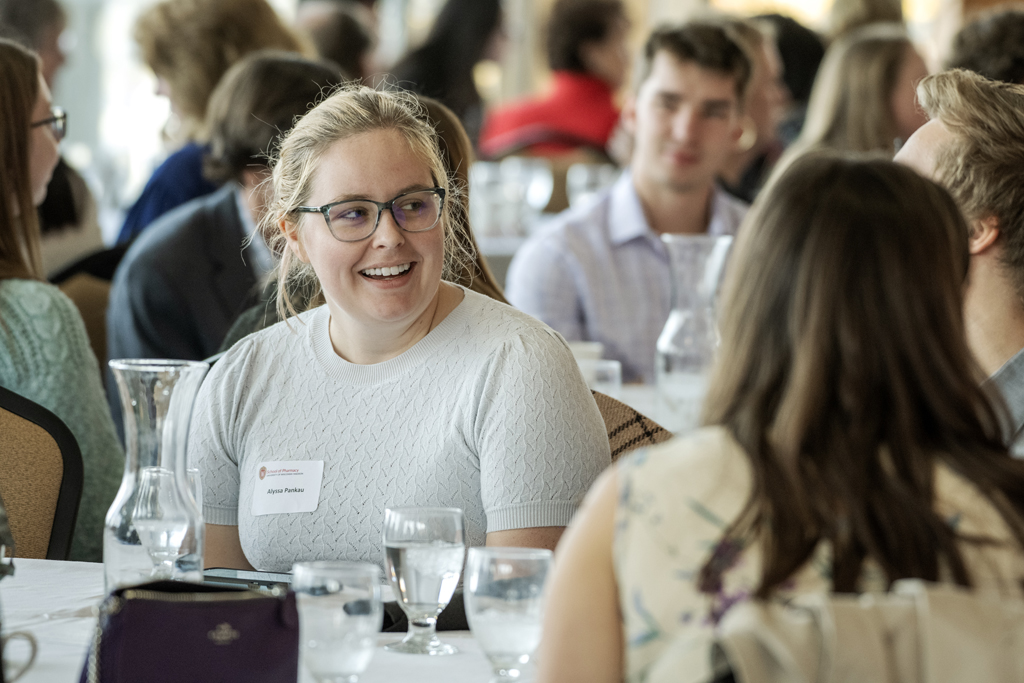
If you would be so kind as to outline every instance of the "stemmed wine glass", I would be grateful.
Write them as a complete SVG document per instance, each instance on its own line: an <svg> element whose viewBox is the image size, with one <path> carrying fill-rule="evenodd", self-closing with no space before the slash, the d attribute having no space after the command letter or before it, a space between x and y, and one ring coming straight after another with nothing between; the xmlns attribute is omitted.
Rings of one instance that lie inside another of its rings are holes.
<svg viewBox="0 0 1024 683"><path fill-rule="evenodd" d="M390 508L385 511L384 535L386 573L402 608L409 620L408 634L403 640L386 646L389 651L417 654L442 655L456 654L457 649L451 645L440 641L436 635L436 620L451 598L458 584L463 565L465 551L462 510L457 508Z"/></svg>
<svg viewBox="0 0 1024 683"><path fill-rule="evenodd" d="M182 554L182 544L189 529L189 520L174 480L174 474L170 469L154 466L141 468L138 492L132 516L132 521L141 543L147 550L154 564L151 577L157 579L171 579L173 574L174 563Z"/></svg>
<svg viewBox="0 0 1024 683"><path fill-rule="evenodd" d="M548 549L484 547L470 549L466 569L465 608L470 627L477 641L491 663L494 675L490 683L505 683L518 680L522 671L540 642L543 611L543 588L553 555Z"/></svg>
<svg viewBox="0 0 1024 683"><path fill-rule="evenodd" d="M297 562L293 567L292 588L296 594L299 613L302 661L317 683L355 683L372 658L382 620L380 568L374 564L337 561Z"/></svg>

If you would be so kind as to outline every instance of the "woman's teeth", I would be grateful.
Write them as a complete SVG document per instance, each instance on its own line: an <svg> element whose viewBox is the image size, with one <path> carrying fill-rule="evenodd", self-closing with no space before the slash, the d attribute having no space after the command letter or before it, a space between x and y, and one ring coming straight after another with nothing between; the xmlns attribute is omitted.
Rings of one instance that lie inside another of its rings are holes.
<svg viewBox="0 0 1024 683"><path fill-rule="evenodd" d="M396 266L365 269L360 272L365 275L381 277L396 276L409 270L411 266L410 262Z"/></svg>

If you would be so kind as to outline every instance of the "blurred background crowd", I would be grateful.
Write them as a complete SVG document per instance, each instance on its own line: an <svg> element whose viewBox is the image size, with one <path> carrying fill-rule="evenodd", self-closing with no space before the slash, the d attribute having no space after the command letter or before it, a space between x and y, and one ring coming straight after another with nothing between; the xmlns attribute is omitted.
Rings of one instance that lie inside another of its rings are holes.
<svg viewBox="0 0 1024 683"><path fill-rule="evenodd" d="M79 175L57 173L65 193L73 193L84 215L60 215L60 196L51 189L44 229L44 267L51 276L91 248L126 241L160 212L160 202L134 206L155 169L172 152L205 139L202 123L208 96L227 67L245 52L260 48L286 48L335 60L347 76L372 83L386 76L413 83L417 92L440 99L458 114L482 157L499 158L524 150L544 154L582 149L581 159L621 161L629 154L613 136L619 103L638 52L651 27L709 9L763 18L775 37L764 50L768 81L783 80L754 94L750 112L757 134L746 159L737 160L724 179L741 198L751 199L750 186L797 135L823 46L865 19L859 12L902 24L920 57L902 73L909 80L943 65L951 38L965 15L993 2L938 0L855 2L820 0L626 0L552 13L553 0L270 0L266 2L182 2L176 11L151 11L153 0L3 0L0 5L0 31L21 37L41 54L54 101L66 109L72 122L64 142L62 168L75 168ZM574 126L524 130L530 116L575 116ZM818 121L800 143L809 145L826 135ZM549 97L527 111L507 105L533 97ZM568 74L588 74L597 84L593 90L573 79ZM79 235L54 230L59 223L83 225ZM234 25L234 35L219 35L219 24ZM212 190L198 179L192 195ZM270 4L275 15L251 8ZM91 205L82 195L91 189ZM560 107L571 99L576 108Z"/></svg>

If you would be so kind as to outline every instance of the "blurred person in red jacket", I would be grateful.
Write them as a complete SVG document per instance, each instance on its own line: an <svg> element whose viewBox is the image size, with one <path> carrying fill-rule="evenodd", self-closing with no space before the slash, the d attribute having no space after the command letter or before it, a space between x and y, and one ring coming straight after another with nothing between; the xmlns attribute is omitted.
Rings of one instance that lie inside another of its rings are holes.
<svg viewBox="0 0 1024 683"><path fill-rule="evenodd" d="M554 76L551 91L540 97L517 102L496 110L488 117L481 135L480 148L483 156L498 157L521 151L542 155L556 155L581 147L591 147L603 151L619 119L619 110L615 103L615 94L627 78L631 57L627 40L630 24L620 0L558 0L553 7L548 27L547 44L548 61Z"/></svg>

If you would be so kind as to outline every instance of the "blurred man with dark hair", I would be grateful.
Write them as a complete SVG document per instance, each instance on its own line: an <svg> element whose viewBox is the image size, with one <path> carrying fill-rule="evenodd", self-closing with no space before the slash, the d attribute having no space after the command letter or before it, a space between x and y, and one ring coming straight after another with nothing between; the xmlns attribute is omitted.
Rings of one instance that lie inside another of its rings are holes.
<svg viewBox="0 0 1024 683"><path fill-rule="evenodd" d="M1009 83L1024 84L1024 4L1015 4L984 13L962 28L954 39L952 51L947 63L947 68L961 68L973 71L989 79Z"/></svg>
<svg viewBox="0 0 1024 683"><path fill-rule="evenodd" d="M743 100L752 72L751 60L722 23L693 21L678 27L658 29L648 40L636 88L622 110L623 125L636 139L628 171L612 187L596 196L596 201L566 211L550 226L526 243L514 257L508 276L507 297L511 303L548 324L570 341L585 340L603 342L606 357L621 361L624 381L655 381L655 342L667 319L671 301L671 273L667 251L659 236L666 233L734 234L748 207L717 187L716 179L733 153L740 136Z"/></svg>
<svg viewBox="0 0 1024 683"><path fill-rule="evenodd" d="M621 0L559 0L553 7L547 30L547 51L549 65L553 72L553 82L550 91L542 97L518 102L496 110L488 117L481 136L480 149L485 156L498 157L523 150L544 155L563 153L579 147L589 147L603 151L619 119L619 112L614 101L615 93L625 82L630 64L630 53L627 41L629 25Z"/></svg>

